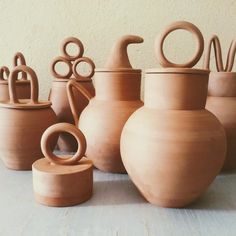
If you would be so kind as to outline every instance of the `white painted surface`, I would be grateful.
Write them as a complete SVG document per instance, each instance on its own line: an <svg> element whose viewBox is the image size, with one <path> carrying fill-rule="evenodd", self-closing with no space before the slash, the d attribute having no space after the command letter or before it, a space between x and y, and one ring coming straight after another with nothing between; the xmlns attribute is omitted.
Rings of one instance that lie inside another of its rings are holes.
<svg viewBox="0 0 236 236"><path fill-rule="evenodd" d="M49 236L66 235L88 235L115 236L120 235L124 236L169 235L191 236L196 235L222 235L236 235L236 172L219 176L200 200L186 209L167 209L156 207L145 202L129 179L127 175L109 174L94 170L94 194L91 200L78 206L62 208L53 208L44 206L37 204L34 200L32 189L32 176L31 171L26 171L20 172L7 170L0 162L0 236L28 235L32 236L37 235Z"/></svg>

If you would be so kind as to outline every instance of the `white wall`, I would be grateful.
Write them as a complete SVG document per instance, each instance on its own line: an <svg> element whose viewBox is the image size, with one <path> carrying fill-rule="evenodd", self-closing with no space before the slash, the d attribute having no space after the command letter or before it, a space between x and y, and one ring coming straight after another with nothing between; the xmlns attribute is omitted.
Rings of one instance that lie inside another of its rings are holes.
<svg viewBox="0 0 236 236"><path fill-rule="evenodd" d="M153 48L154 40L159 31L167 24L176 20L187 20L192 22L200 28L206 39L213 33L218 34L221 39L223 50L225 52L232 38L236 36L236 0L230 0L161 0L47 0L0 0L0 29L1 33L0 42L0 65L4 65L11 66L13 54L17 51L23 52L29 65L33 67L38 75L40 82L41 95L45 98L49 90L52 78L50 74L50 64L53 58L61 53L59 51L59 46L63 38L70 36L80 37L85 47L85 55L91 57L94 61L97 67L102 67L106 59L108 53L112 45L118 37L124 34L136 34L144 37L145 42L141 45L137 45L130 47L130 60L134 67L145 69L158 66L154 54ZM188 34L174 33L169 40L173 43L167 44L167 51L172 59L178 61L182 61L187 58L193 51L194 44Z"/></svg>

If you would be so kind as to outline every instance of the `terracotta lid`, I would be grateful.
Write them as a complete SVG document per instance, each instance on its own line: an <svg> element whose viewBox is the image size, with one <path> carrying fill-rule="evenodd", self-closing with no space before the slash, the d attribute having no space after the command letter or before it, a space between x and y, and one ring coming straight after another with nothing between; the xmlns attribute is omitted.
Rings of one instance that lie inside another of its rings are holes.
<svg viewBox="0 0 236 236"><path fill-rule="evenodd" d="M138 43L142 43L144 39L140 37L135 35L126 35L122 37L115 43L115 44L112 49L109 56L104 68L102 68L96 69L96 72L112 72L131 73L139 73L142 71L139 69L133 69L129 60L129 58L127 52L127 48L129 44Z"/></svg>
<svg viewBox="0 0 236 236"><path fill-rule="evenodd" d="M47 101L38 101L38 81L37 76L33 69L29 67L24 65L19 65L21 66L16 66L11 73L8 81L9 85L9 92L10 100L5 102L0 102L0 106L3 107L17 109L40 109L44 108L49 107L51 106L51 102ZM16 90L16 85L17 77L20 72L28 73L30 75L31 91L31 98L29 99L20 99L20 101L17 97Z"/></svg>
<svg viewBox="0 0 236 236"><path fill-rule="evenodd" d="M91 79L78 79L71 77L73 78L68 79L64 79L60 78L62 79L57 78L53 79L53 82L67 82L71 80L78 82L83 82L81 83L86 82L90 82L93 80Z"/></svg>
<svg viewBox="0 0 236 236"><path fill-rule="evenodd" d="M51 72L54 77L58 79L60 79L65 82L65 79L69 80L70 79L74 79L71 77L73 77L77 80L81 81L90 80L94 74L95 65L93 61L89 58L83 56L84 51L84 47L81 41L77 38L73 37L68 37L70 38L67 38L62 42L61 49L62 56L56 57L53 61L51 67ZM90 66L90 71L86 74L82 74L82 73L78 71L78 65L81 63L85 63ZM67 51L67 49L66 49L69 44L73 44L77 46L79 52L75 55L70 55ZM62 63L66 65L68 69L68 72L64 74L60 73L56 70L56 66L58 63Z"/></svg>
<svg viewBox="0 0 236 236"><path fill-rule="evenodd" d="M199 73L197 74L209 73L209 71L197 69L192 69L193 66L198 62L202 55L204 47L204 40L202 35L200 31L196 26L191 23L184 21L179 21L173 23L168 26L160 33L155 42L155 50L156 56L160 64L165 69L150 69L145 72L148 73L181 73L194 74ZM172 31L177 30L180 29L186 30L190 32L195 36L197 43L197 47L195 52L193 56L188 62L181 64L174 63L168 60L164 54L163 45L164 45L164 41L169 33L174 32Z"/></svg>

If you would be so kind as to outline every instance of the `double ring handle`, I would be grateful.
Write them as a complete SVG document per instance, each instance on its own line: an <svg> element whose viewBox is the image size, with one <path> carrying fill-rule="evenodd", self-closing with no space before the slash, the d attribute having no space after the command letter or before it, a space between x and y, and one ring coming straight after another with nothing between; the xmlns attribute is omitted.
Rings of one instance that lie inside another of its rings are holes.
<svg viewBox="0 0 236 236"><path fill-rule="evenodd" d="M199 60L202 55L204 48L204 40L202 34L198 28L196 26L189 22L183 21L179 21L171 24L158 36L155 42L155 52L161 66L165 67L186 68L190 68L194 66ZM168 60L164 54L163 45L164 45L164 41L169 33L179 29L181 29L186 30L190 32L196 37L197 41L197 47L194 55L188 62L181 64L177 64L172 62Z"/></svg>
<svg viewBox="0 0 236 236"><path fill-rule="evenodd" d="M9 76L10 72L8 67L4 66L0 68L0 81L4 80L7 80ZM4 73L6 75L6 79L4 77Z"/></svg>
<svg viewBox="0 0 236 236"><path fill-rule="evenodd" d="M20 103L17 97L16 88L16 82L18 75L18 73L22 73L23 72L30 75L31 91L31 95L29 104L37 104L38 102L38 79L36 74L33 69L29 67L24 65L19 65L21 66L16 66L11 73L9 77L9 89L10 103L17 104L15 103Z"/></svg>
<svg viewBox="0 0 236 236"><path fill-rule="evenodd" d="M86 144L86 140L82 132L77 128L73 125L68 123L59 123L49 127L43 134L41 140L41 148L44 155L50 162L55 164L62 165L70 165L75 164L84 156L86 149L87 145ZM50 144L53 137L55 137L55 134L62 133L60 132L65 132L70 134L74 136L74 137L78 143L78 149L76 153L72 156L70 156L66 158L61 158L57 156L54 154Z"/></svg>
<svg viewBox="0 0 236 236"><path fill-rule="evenodd" d="M18 52L14 55L13 60L13 66L16 67L19 65L25 65L24 66L26 65L26 61L24 55L20 52ZM27 80L27 73L23 72L22 73L22 77L21 79L23 80ZM18 63L19 60L19 64Z"/></svg>

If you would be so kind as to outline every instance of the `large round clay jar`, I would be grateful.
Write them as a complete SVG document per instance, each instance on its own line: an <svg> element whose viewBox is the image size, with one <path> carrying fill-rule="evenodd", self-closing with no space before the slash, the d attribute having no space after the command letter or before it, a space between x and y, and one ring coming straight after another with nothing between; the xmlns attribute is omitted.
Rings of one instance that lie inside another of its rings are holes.
<svg viewBox="0 0 236 236"><path fill-rule="evenodd" d="M236 168L236 72L211 72L210 74L209 81L208 96L206 105L206 109L212 112L220 121L225 129L227 141L227 150L226 159L224 165L222 169L223 171L228 170L232 170Z"/></svg>
<svg viewBox="0 0 236 236"><path fill-rule="evenodd" d="M204 109L207 95L208 71L183 68L168 68L164 69L147 71L145 81L145 90L144 105L131 115L124 127L121 137L121 154L124 165L129 175L134 183L145 198L152 203L164 207L182 207L188 205L200 196L212 182L222 167L225 158L226 146L225 133L223 127L215 116L211 113Z"/></svg>
<svg viewBox="0 0 236 236"><path fill-rule="evenodd" d="M23 65L21 66L15 67L9 79L9 87L10 101L2 102L0 104L0 114L1 112L0 121L0 156L6 167L17 170L30 170L34 161L42 157L40 145L41 136L46 129L57 122L57 119L55 114L51 107L51 103L47 101L38 101L38 81L35 72L29 67ZM31 78L31 99L18 99L16 92L16 82L17 74L23 71L28 73ZM56 135L50 145L55 146L57 139Z"/></svg>

